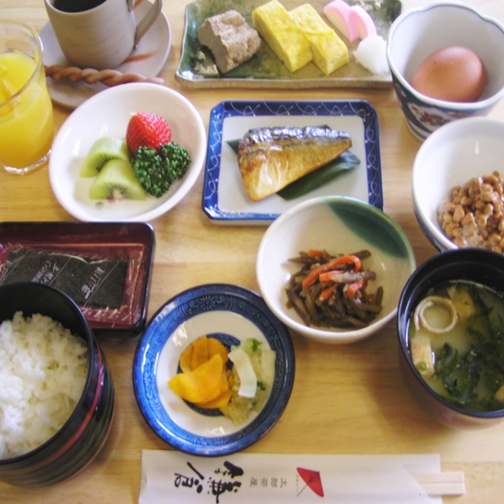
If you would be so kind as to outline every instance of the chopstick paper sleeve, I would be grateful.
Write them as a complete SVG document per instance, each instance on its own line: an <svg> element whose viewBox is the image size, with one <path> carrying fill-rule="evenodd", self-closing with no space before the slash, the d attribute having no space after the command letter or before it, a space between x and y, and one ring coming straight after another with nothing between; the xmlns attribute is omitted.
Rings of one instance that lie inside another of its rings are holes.
<svg viewBox="0 0 504 504"><path fill-rule="evenodd" d="M244 504L290 503L295 502L306 503L326 501L341 504L388 504L396 502L403 504L442 504L442 488L448 488L450 495L464 493L463 475L450 473L449 487L440 486L440 465L440 457L436 455L288 455L238 453L222 457L196 457L175 451L145 450L142 455L142 472L139 504L159 504L163 502L225 504L234 502ZM427 485L424 489L422 481Z"/></svg>

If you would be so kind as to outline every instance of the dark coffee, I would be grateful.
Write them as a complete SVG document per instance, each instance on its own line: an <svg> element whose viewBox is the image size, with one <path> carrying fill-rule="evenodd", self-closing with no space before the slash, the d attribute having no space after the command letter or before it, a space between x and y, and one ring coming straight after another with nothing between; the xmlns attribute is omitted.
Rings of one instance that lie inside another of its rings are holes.
<svg viewBox="0 0 504 504"><path fill-rule="evenodd" d="M103 3L106 0L54 0L53 5L55 9L66 12L79 12L88 10L93 8Z"/></svg>

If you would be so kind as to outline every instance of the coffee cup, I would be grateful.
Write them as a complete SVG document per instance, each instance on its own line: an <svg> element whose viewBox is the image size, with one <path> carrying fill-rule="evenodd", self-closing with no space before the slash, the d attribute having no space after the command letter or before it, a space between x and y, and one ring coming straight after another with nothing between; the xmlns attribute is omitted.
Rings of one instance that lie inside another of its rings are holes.
<svg viewBox="0 0 504 504"><path fill-rule="evenodd" d="M50 22L62 51L69 62L83 68L93 68L98 69L115 68L127 58L143 36L156 20L162 10L162 0L154 0L151 6L143 17L137 24L133 11L135 0L44 0Z"/></svg>

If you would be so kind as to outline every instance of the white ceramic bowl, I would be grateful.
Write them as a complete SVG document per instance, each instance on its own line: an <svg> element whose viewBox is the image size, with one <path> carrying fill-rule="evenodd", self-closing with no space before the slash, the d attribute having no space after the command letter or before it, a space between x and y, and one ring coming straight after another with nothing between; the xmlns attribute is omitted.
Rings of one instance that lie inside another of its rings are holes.
<svg viewBox="0 0 504 504"><path fill-rule="evenodd" d="M413 250L407 237L398 224L377 208L356 199L337 196L324 196L303 202L284 213L269 226L262 239L257 256L256 271L260 290L268 306L277 317L292 330L307 337L323 343L342 344L352 343L371 336L395 317L399 298L403 287L416 266ZM376 272L376 280L369 284L369 291L373 292L381 285L384 290L383 307L379 316L367 327L360 329L328 329L305 325L293 309L287 308L287 296L285 290L291 275L301 268L288 260L310 249L324 249L331 254L348 254L366 249L372 253L365 261L363 267Z"/></svg>
<svg viewBox="0 0 504 504"><path fill-rule="evenodd" d="M455 249L456 245L448 239L437 220L438 209L443 200L448 200L450 190L456 186L462 186L472 178L477 176L490 175L494 170L503 173L502 155L504 151L504 121L485 117L474 117L464 119L445 125L427 138L420 148L415 158L412 175L413 208L418 221L427 237L438 250Z"/></svg>
<svg viewBox="0 0 504 504"><path fill-rule="evenodd" d="M197 110L184 96L164 86L146 83L132 83L109 88L92 97L74 110L62 126L54 140L49 165L49 174L51 186L55 196L68 213L81 221L150 221L172 209L192 188L203 168L206 154L206 132L201 118ZM172 131L172 139L188 149L191 159L191 163L183 179L174 182L166 194L159 198L149 196L143 201L126 200L116 201L104 201L90 200L89 189L93 178L82 178L79 174L80 166L92 145L99 137L110 136L125 138L127 126L130 118L138 112L149 112L158 114L166 119Z"/></svg>
<svg viewBox="0 0 504 504"><path fill-rule="evenodd" d="M443 125L454 120L475 115L486 115L504 95L504 26L498 21L479 12L470 6L455 2L442 2L415 9L407 10L396 19L390 29L387 42L387 57L397 97L411 132L421 140ZM418 67L428 56L438 49L454 45L464 46L474 51L482 61L487 75L487 84L479 101L468 103L459 103L433 99L418 92L410 85L411 78Z"/></svg>

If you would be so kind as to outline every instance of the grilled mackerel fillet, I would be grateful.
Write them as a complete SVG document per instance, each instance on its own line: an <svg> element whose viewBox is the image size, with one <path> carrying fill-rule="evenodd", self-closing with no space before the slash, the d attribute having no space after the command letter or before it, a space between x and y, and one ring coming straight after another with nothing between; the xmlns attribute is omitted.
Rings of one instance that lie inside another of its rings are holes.
<svg viewBox="0 0 504 504"><path fill-rule="evenodd" d="M303 176L318 168L327 164L351 147L352 141L347 133L326 127L267 127L248 130L240 142L238 149L238 164L246 192L252 201L258 201L274 193Z"/></svg>

